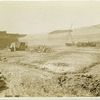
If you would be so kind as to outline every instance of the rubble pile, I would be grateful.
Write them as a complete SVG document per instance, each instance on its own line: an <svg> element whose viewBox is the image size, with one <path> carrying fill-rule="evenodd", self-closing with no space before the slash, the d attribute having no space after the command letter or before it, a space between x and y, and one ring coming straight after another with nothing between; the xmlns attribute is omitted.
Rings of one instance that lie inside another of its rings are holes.
<svg viewBox="0 0 100 100"><path fill-rule="evenodd" d="M0 57L0 61L3 62L7 62L7 58L5 57Z"/></svg>
<svg viewBox="0 0 100 100"><path fill-rule="evenodd" d="M7 87L6 80L5 76L1 74L3 73L0 72L0 92L3 88Z"/></svg>
<svg viewBox="0 0 100 100"><path fill-rule="evenodd" d="M44 80L37 80L39 81L35 80L34 82L30 81L34 84L30 85L30 83L26 84L25 82L23 85L23 87L26 88L28 84L29 88L28 88L25 90L30 92L28 92L29 94L27 95L32 96L55 96L60 97L65 96L69 96L73 97L72 96L76 97L77 95L77 97L80 96L87 96L85 97L92 96L100 96L100 80L95 79L95 77L91 75L73 75L69 76L65 75L56 75L58 76L54 76L51 81L50 79Z"/></svg>
<svg viewBox="0 0 100 100"><path fill-rule="evenodd" d="M33 47L31 51L33 52L42 53L50 53L54 51L49 47L44 45L40 45L38 46Z"/></svg>
<svg viewBox="0 0 100 100"><path fill-rule="evenodd" d="M59 81L57 81L59 86L63 88L64 89L66 89L62 91L64 91L71 94L71 96L100 96L100 79L96 79L96 76L88 75L76 75L69 77L62 75L58 77L57 80Z"/></svg>

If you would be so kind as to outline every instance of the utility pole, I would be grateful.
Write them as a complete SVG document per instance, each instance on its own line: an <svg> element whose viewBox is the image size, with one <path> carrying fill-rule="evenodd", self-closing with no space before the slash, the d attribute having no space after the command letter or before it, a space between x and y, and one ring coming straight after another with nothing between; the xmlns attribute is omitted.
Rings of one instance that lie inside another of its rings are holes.
<svg viewBox="0 0 100 100"><path fill-rule="evenodd" d="M74 45L74 41L71 33L73 32L72 28L72 24L70 28L68 31L72 44Z"/></svg>

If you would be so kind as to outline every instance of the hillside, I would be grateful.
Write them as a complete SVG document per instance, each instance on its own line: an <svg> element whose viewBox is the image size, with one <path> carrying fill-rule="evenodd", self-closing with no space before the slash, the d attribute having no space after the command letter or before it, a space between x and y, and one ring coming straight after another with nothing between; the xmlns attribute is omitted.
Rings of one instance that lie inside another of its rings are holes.
<svg viewBox="0 0 100 100"><path fill-rule="evenodd" d="M68 29L70 30L56 30L49 33L47 34L56 34L63 33L72 32L72 30Z"/></svg>
<svg viewBox="0 0 100 100"><path fill-rule="evenodd" d="M28 35L25 37L20 39L20 40L25 41L27 41L30 46L39 44L40 46L40 44L53 45L51 46L56 45L56 46L59 45L57 46L65 45L66 42L71 42L71 37L69 33L70 30L54 30L54 31L47 33L49 34L44 34L36 35L36 34L34 35L30 34L32 35ZM72 33L71 31L73 41L77 42L82 41L100 41L100 25L92 25L94 26L83 27L75 29L74 28Z"/></svg>
<svg viewBox="0 0 100 100"><path fill-rule="evenodd" d="M74 29L70 30L72 29L60 30L55 30L51 32L47 33L50 34L61 34L71 32L75 34L73 35L85 35L90 34L88 35L93 34L99 34L100 32L100 24L96 25L95 25L84 27L82 27Z"/></svg>

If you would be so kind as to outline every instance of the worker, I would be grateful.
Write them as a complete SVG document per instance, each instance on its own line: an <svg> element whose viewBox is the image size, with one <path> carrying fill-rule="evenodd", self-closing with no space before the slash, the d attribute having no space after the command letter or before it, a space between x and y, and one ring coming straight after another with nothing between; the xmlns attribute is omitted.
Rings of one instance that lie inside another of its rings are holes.
<svg viewBox="0 0 100 100"><path fill-rule="evenodd" d="M12 52L16 51L16 47L14 42L12 42L10 46L10 48Z"/></svg>

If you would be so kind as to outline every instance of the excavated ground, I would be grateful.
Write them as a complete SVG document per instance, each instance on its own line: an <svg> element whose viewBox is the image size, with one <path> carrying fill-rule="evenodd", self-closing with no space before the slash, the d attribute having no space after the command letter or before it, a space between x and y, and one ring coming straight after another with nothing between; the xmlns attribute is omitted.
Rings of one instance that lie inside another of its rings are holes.
<svg viewBox="0 0 100 100"><path fill-rule="evenodd" d="M3 97L27 97L32 96L30 97L43 96L54 96L58 97L67 96L100 96L100 52L95 50L87 51L76 49L73 50L69 48L69 49L60 50L55 52L45 53L41 53L26 51L21 51L11 52L7 50L1 50L0 53L0 71L6 78L6 83L8 88L5 89L0 92L0 96Z"/></svg>

